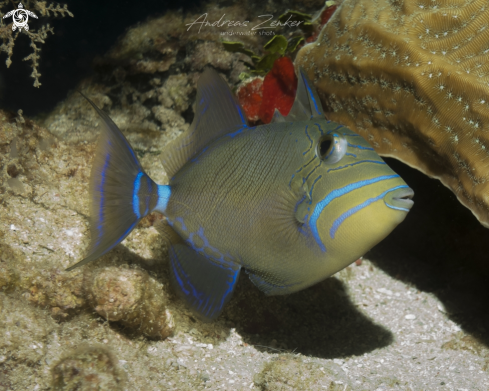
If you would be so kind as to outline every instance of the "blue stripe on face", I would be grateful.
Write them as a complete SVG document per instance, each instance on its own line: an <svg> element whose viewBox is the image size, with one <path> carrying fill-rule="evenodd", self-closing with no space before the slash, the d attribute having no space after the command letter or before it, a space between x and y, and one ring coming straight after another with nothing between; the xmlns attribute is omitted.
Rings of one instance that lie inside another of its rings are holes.
<svg viewBox="0 0 489 391"><path fill-rule="evenodd" d="M141 178L144 174L141 172L139 172L134 181L134 187L133 185L134 190L133 195L133 202L132 200L133 206L133 210L138 219L140 219L141 218L139 201L139 194L141 183Z"/></svg>
<svg viewBox="0 0 489 391"><path fill-rule="evenodd" d="M348 143L348 146L351 147L364 150L371 150L373 151L374 149L370 147L366 147L359 145L354 145L350 143Z"/></svg>
<svg viewBox="0 0 489 391"><path fill-rule="evenodd" d="M303 151L303 155L307 154L311 149L313 145L313 141L308 133L307 128L308 130L308 125L306 125L305 129L305 133L308 138L310 142L310 147L309 145L308 151L307 149L304 153Z"/></svg>
<svg viewBox="0 0 489 391"><path fill-rule="evenodd" d="M322 175L319 175L314 181L312 185L309 193L309 197L311 201L308 203L311 204L312 202L312 194L314 187L314 186L318 180L322 178Z"/></svg>
<svg viewBox="0 0 489 391"><path fill-rule="evenodd" d="M395 190L402 188L409 188L405 185L401 185L403 186L398 186L388 190L373 198L371 198L356 206L350 209L338 217L334 222L330 230L330 236L333 240L336 232L342 223L349 217L360 210L381 199L388 193ZM394 207L386 204L386 205L395 209L403 210L407 212L410 211L407 209Z"/></svg>
<svg viewBox="0 0 489 391"><path fill-rule="evenodd" d="M328 172L333 171L345 168L359 164L366 163L384 164L385 165L386 163L382 161L372 160L363 160L355 163L350 164L334 168L328 169L327 173Z"/></svg>
<svg viewBox="0 0 489 391"><path fill-rule="evenodd" d="M322 136L323 134L323 130L319 124L317 123L314 124L319 128L319 129L321 133Z"/></svg>
<svg viewBox="0 0 489 391"><path fill-rule="evenodd" d="M390 175L373 178L352 183L348 185L338 189L332 191L321 201L315 206L314 210L311 215L309 221L310 228L314 238L316 242L324 253L326 249L320 238L317 228L317 222L322 212L328 205L333 200L351 192L355 190L378 182L400 177L397 174L395 175Z"/></svg>

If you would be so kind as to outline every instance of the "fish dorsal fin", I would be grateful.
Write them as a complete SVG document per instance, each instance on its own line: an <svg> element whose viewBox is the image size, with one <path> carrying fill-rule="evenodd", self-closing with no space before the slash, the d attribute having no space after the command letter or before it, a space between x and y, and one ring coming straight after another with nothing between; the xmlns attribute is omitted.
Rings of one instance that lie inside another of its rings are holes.
<svg viewBox="0 0 489 391"><path fill-rule="evenodd" d="M188 130L175 140L169 143L164 152L163 164L170 178L190 159L204 148L209 143L219 137L248 126L242 108L225 81L214 69L207 68L201 76L197 84L197 94L194 109L195 115L193 121Z"/></svg>
<svg viewBox="0 0 489 391"><path fill-rule="evenodd" d="M324 118L324 115L319 97L314 87L308 78L303 69L299 69L298 84L295 101L289 113L285 118L288 121L296 121L309 120L313 118Z"/></svg>
<svg viewBox="0 0 489 391"><path fill-rule="evenodd" d="M275 109L271 122L274 123L285 122L286 120L284 116L277 110L279 109Z"/></svg>

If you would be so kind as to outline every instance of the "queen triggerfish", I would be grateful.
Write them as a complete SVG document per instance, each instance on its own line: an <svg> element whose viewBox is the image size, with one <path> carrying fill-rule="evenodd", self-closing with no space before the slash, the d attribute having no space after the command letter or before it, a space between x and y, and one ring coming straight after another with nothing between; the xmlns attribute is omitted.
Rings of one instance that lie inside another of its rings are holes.
<svg viewBox="0 0 489 391"><path fill-rule="evenodd" d="M297 96L289 114L284 118L277 110L272 123L251 127L247 123L239 103L224 80L213 69L206 69L199 80L192 124L182 135L167 146L164 152L164 166L170 179L169 185L157 185L143 170L134 151L122 133L106 114L89 101L105 123L97 148L91 173L90 196L91 243L86 258L68 269L72 269L99 258L123 240L143 217L155 210L166 217L166 225L160 230L168 242L172 280L179 294L202 319L209 320L216 318L232 295L240 273L243 269L255 285L267 295L289 294L308 287L335 273L356 260L389 234L406 216L413 204L413 191L379 156L365 139L343 126L325 119L317 93L303 72L299 71Z"/></svg>

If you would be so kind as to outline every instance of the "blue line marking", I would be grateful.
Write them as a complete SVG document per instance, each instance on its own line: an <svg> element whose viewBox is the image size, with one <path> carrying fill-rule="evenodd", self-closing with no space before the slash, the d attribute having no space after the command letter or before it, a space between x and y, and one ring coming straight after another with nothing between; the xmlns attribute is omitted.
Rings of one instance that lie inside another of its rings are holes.
<svg viewBox="0 0 489 391"><path fill-rule="evenodd" d="M378 182L400 177L396 174L394 175L390 175L377 177L352 183L348 185L338 189L331 191L324 199L317 203L310 217L310 222L309 222L313 236L319 246L324 253L326 249L319 236L317 228L317 222L322 212L328 205L333 200L351 192L355 190Z"/></svg>
<svg viewBox="0 0 489 391"><path fill-rule="evenodd" d="M190 292L189 290L185 289L185 285L183 280L180 277L180 273L178 269L177 271L177 264L183 276L187 277L181 267L178 261L178 256L175 250L173 250L174 254L173 258L172 256L171 258L173 266L174 274L177 280L177 282L181 288L183 293L188 296ZM196 292L194 287L190 284L189 284L192 289L193 289L194 293L193 297L197 298Z"/></svg>
<svg viewBox="0 0 489 391"><path fill-rule="evenodd" d="M296 204L294 208L294 216L297 211L298 207L302 201L304 201L306 197L306 195L303 195Z"/></svg>
<svg viewBox="0 0 489 391"><path fill-rule="evenodd" d="M317 114L321 114L318 108L318 106L315 99L312 91L309 85L304 77L302 77L304 83L308 91L308 95L312 101Z"/></svg>
<svg viewBox="0 0 489 391"><path fill-rule="evenodd" d="M317 158L315 157L314 156L311 160L304 165L298 170L297 169L296 173L299 173L302 169L306 167Z"/></svg>
<svg viewBox="0 0 489 391"><path fill-rule="evenodd" d="M200 153L198 153L195 157L191 159L191 162L197 162L200 157L209 147L210 146L207 146L203 148Z"/></svg>
<svg viewBox="0 0 489 391"><path fill-rule="evenodd" d="M192 305L203 314L206 316L211 316L222 309L223 306L226 299L232 291L235 285L241 268L239 266L236 271L234 269L237 265L233 264L229 267L213 262L206 256L204 255L212 265L218 267L227 271L226 275L232 279L226 278L226 281L224 281L227 287L222 296L218 297L212 287L208 292L197 289L191 282L191 276L184 271L179 260L178 252L172 249L172 256L170 257L174 274L178 284L185 295L194 298Z"/></svg>
<svg viewBox="0 0 489 391"><path fill-rule="evenodd" d="M312 185L309 193L310 199L309 205L310 204L312 203L312 194L314 187L314 186L318 180L322 178L322 175L321 175L315 179Z"/></svg>
<svg viewBox="0 0 489 391"><path fill-rule="evenodd" d="M168 205L169 200L171 195L171 191L170 186L166 185L157 185L158 200L154 210L159 211L159 212L164 214Z"/></svg>
<svg viewBox="0 0 489 391"><path fill-rule="evenodd" d="M364 150L370 150L374 151L374 149L370 147L366 147L359 145L354 145L349 143L347 144L350 148L351 147Z"/></svg>
<svg viewBox="0 0 489 391"><path fill-rule="evenodd" d="M181 228L183 231L187 231L187 228L182 217L177 217L176 219L175 217L175 222L180 222L181 224ZM172 225L173 227L173 222Z"/></svg>
<svg viewBox="0 0 489 391"><path fill-rule="evenodd" d="M139 220L141 217L140 213L139 198L139 192L141 183L141 177L143 176L143 172L139 172L134 181L133 189L134 187L133 196L133 209L134 213L137 217Z"/></svg>
<svg viewBox="0 0 489 391"><path fill-rule="evenodd" d="M116 240L114 244L109 247L106 251L107 252L112 249L115 245L119 244L123 239L124 238L131 232L135 225L136 225L137 221L134 221L127 230Z"/></svg>
<svg viewBox="0 0 489 391"><path fill-rule="evenodd" d="M221 300L220 306L217 308L215 309L221 309L223 306L226 298L232 291L237 279L238 274L240 270L239 268L232 276L232 280L228 282L227 281L228 287L228 288L225 292ZM227 268L229 269L227 270L233 270L231 269ZM214 310L213 315L215 312Z"/></svg>
<svg viewBox="0 0 489 391"><path fill-rule="evenodd" d="M345 212L341 215L334 221L332 226L330 230L330 236L333 240L337 231L341 224L349 217L360 210L381 199L388 193L395 190L402 188L406 188L409 186L404 185L398 186L391 189L385 191L379 195L373 198L371 198ZM394 209L398 209L406 211L410 211L407 209L394 207L389 205L385 204Z"/></svg>
<svg viewBox="0 0 489 391"><path fill-rule="evenodd" d="M385 165L386 163L381 161L371 160L363 160L354 163L334 168L329 169L327 172L338 170L352 166L359 164L366 163L384 164Z"/></svg>
<svg viewBox="0 0 489 391"><path fill-rule="evenodd" d="M243 127L247 127L246 121L241 109L239 105L240 104L237 104L235 105L241 118L242 123Z"/></svg>
<svg viewBox="0 0 489 391"><path fill-rule="evenodd" d="M291 177L290 181L289 182L289 188L291 188L291 182L295 176L295 175L294 173Z"/></svg>
<svg viewBox="0 0 489 391"><path fill-rule="evenodd" d="M154 182L148 177L150 176L145 175L147 186L147 193L145 199L145 209L144 216L146 216L148 214L149 210L149 204L152 193L152 185Z"/></svg>
<svg viewBox="0 0 489 391"><path fill-rule="evenodd" d="M307 181L311 174L313 174L313 173L317 168L321 166L322 162L321 159L319 163L319 164L315 166L313 170L308 174L304 180L304 182Z"/></svg>
<svg viewBox="0 0 489 391"><path fill-rule="evenodd" d="M304 155L310 151L312 147L313 143L313 141L309 135L307 129L308 129L308 125L306 125L305 132L305 133L308 138L310 142L310 145L307 151L303 152L303 156ZM297 140L296 141L297 143Z"/></svg>
<svg viewBox="0 0 489 391"><path fill-rule="evenodd" d="M232 133L226 134L226 136L228 136L232 138L233 138L243 132L247 127L243 127Z"/></svg>
<svg viewBox="0 0 489 391"><path fill-rule="evenodd" d="M348 153L345 153L345 156L353 156L354 158L358 157L354 154L350 153L346 152Z"/></svg>
<svg viewBox="0 0 489 391"><path fill-rule="evenodd" d="M323 130L319 124L317 123L315 123L316 127L317 125L321 133L322 136L323 134Z"/></svg>
<svg viewBox="0 0 489 391"><path fill-rule="evenodd" d="M236 100L231 91L228 87L226 90L228 97L229 98L231 102L233 102L235 107L241 119L241 123L243 127L248 127L246 120L244 116L241 108L239 104Z"/></svg>

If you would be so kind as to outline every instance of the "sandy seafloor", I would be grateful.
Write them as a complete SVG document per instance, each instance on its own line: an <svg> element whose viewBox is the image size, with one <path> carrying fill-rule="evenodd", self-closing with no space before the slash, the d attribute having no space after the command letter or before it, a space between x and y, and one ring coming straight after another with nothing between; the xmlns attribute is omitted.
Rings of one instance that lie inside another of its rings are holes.
<svg viewBox="0 0 489 391"><path fill-rule="evenodd" d="M233 298L217 321L205 324L195 319L169 287L167 258L164 244L155 227L156 215L143 220L123 243L98 261L69 273L63 269L83 258L90 236L88 225L88 183L99 119L79 95L73 94L45 119L33 121L0 111L0 390L201 390L488 390L489 343L487 255L489 251L489 234L444 186L394 161L388 161L416 192L414 207L405 222L361 260L323 282L296 294L280 297L266 297L254 287L243 272ZM161 147L187 127L197 78L208 63L233 83L243 69L239 54L227 54L213 40L212 34L176 47L174 41L160 42L158 61L137 34L161 34L161 26L175 30L176 26L158 21L130 30L96 76L83 82L80 88L110 114L134 146L147 173L160 184L167 181L161 162ZM168 339L157 335L148 338L148 322L110 321L102 306L120 298L120 292L111 285L102 289L93 282L106 270L121 280L135 271L144 278L130 280L134 287L158 298L160 307L136 301L125 315L136 312L164 323L174 332ZM125 45L135 45L141 51L138 64L125 61ZM239 14L240 9L230 8L226 12Z"/></svg>

